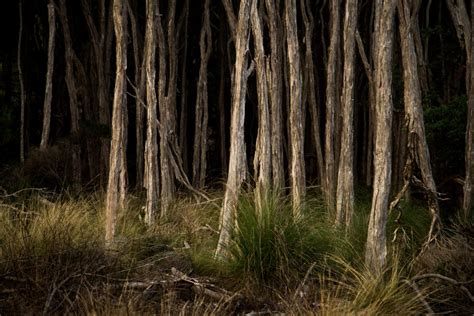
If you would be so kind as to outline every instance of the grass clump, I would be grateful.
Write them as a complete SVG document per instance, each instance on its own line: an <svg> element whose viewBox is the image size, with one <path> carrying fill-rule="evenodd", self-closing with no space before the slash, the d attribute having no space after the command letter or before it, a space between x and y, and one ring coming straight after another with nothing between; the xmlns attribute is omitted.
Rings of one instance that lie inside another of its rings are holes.
<svg viewBox="0 0 474 316"><path fill-rule="evenodd" d="M292 207L288 200L270 194L257 200L255 196L249 195L242 198L238 203L236 227L232 237L232 244L230 248L231 258L229 264L231 273L243 279L261 285L286 286L304 275L311 266L324 260L325 255L334 250L338 241L330 226L323 222L316 223L309 209L303 209L300 216L294 217L292 213Z"/></svg>

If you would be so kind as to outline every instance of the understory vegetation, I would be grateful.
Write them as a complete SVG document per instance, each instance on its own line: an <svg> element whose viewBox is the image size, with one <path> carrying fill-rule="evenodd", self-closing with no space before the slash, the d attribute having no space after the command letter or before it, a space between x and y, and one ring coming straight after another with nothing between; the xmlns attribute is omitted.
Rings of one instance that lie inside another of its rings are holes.
<svg viewBox="0 0 474 316"><path fill-rule="evenodd" d="M104 196L100 194L71 196L66 192L56 195L43 190L25 190L14 193L1 192L0 200L0 314L86 314L97 315L152 314L200 315L205 314L243 314L253 312L296 314L368 314L472 313L474 306L473 226L450 224L436 242L426 246L424 242L429 225L429 216L424 206L415 200L402 204L389 220L390 258L385 271L380 277L373 276L363 264L367 222L370 209L370 193L358 190L356 215L352 228L348 233L335 229L318 191L309 193L300 215L295 219L291 212L291 204L288 198L269 195L257 200L252 193L244 194L237 208L238 218L229 251L231 259L224 262L214 260L219 228L219 207L223 193L214 191L209 201L203 202L184 196L176 201L169 215L148 228L143 221L143 197L130 195L126 209L120 214L117 237L113 244L104 245Z"/></svg>

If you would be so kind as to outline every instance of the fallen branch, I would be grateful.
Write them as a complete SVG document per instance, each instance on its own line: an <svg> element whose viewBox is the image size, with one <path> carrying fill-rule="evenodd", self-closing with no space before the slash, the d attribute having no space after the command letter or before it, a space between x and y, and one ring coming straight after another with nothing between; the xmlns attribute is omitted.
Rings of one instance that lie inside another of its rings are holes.
<svg viewBox="0 0 474 316"><path fill-rule="evenodd" d="M471 300L473 303L474 301L474 297L469 290L464 285L464 284L468 284L474 282L474 280L470 280L465 282L460 282L456 280L449 277L434 273L429 273L425 274L416 276L411 280L417 282L418 281L422 279L429 278L434 278L446 281L454 285L460 286L461 291L462 289Z"/></svg>

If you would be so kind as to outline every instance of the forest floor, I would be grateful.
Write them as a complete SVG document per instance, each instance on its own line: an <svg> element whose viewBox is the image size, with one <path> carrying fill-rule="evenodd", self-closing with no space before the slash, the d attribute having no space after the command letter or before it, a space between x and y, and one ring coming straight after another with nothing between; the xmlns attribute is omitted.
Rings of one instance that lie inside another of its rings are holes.
<svg viewBox="0 0 474 316"><path fill-rule="evenodd" d="M66 193L56 194L43 190L28 190L0 193L0 314L86 314L96 315L153 314L194 315L211 314L277 315L310 314L402 314L449 313L470 314L474 312L474 253L473 249L474 229L472 225L451 224L444 229L439 239L427 247L423 246L429 224L429 215L421 202L402 203L400 220L394 220L398 214L391 214L388 228L389 262L382 276L376 277L363 265L363 253L370 200L368 192L358 192L353 228L347 233L334 228L318 192L310 192L300 218L292 219L290 201L270 197L263 202L258 216L252 194L245 195L239 203L237 226L229 251L230 260L218 261L212 259L218 238L219 207L223 193L213 193L211 201L203 202L187 197L179 198L167 217L148 228L143 222L143 197L130 195L127 208L119 215L116 242L104 247L104 195L97 193L83 194L78 197Z"/></svg>

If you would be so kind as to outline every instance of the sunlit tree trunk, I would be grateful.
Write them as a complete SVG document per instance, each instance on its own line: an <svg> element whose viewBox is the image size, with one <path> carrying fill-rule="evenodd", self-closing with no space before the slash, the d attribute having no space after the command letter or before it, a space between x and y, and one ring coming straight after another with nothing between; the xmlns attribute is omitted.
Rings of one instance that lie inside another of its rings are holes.
<svg viewBox="0 0 474 316"><path fill-rule="evenodd" d="M230 153L229 168L225 195L220 217L220 234L218 244L215 255L217 259L223 259L228 256L228 249L235 216L235 210L240 189L242 184L246 177L247 171L246 152L245 148L244 131L245 105L247 86L247 81L249 73L247 53L248 49L249 20L250 12L250 0L242 0L240 4L237 28L235 40L236 55L232 93L232 106L230 140Z"/></svg>
<svg viewBox="0 0 474 316"><path fill-rule="evenodd" d="M270 95L271 135L271 146L273 190L277 192L285 187L283 148L283 140L284 142L283 131L282 102L282 44L283 39L281 21L279 13L279 8L274 0L265 0L266 7L268 16L270 17L268 23L271 55L270 56L270 66L268 70L269 90Z"/></svg>
<svg viewBox="0 0 474 316"><path fill-rule="evenodd" d="M327 208L330 210L335 210L335 201L337 172L335 147L336 137L336 110L340 108L339 103L340 92L337 78L339 69L338 65L340 57L339 55L340 37L340 0L330 0L330 43L328 55L327 68L326 97L326 118L325 151L325 175L324 190Z"/></svg>
<svg viewBox="0 0 474 316"><path fill-rule="evenodd" d="M126 7L124 0L114 0L113 15L116 38L116 70L115 87L113 104L112 127L112 135L110 157L106 202L106 242L112 241L115 235L116 218L119 210L123 206L121 201L124 189L122 175L126 166L124 162L126 161L123 156L125 153L125 127L124 123L126 114L126 80L127 58L127 34Z"/></svg>
<svg viewBox="0 0 474 316"><path fill-rule="evenodd" d="M388 212L388 204L391 182L392 150L391 138L392 134L392 62L393 46L394 24L394 15L396 2L393 0L377 0L376 6L380 7L380 14L376 15L375 20L375 32L377 32L376 43L373 44L378 47L375 59L375 74L374 78L376 86L375 103L375 130L374 175L372 204L369 221L365 258L366 264L374 273L381 273L386 261L387 252L386 245L386 227Z"/></svg>
<svg viewBox="0 0 474 316"><path fill-rule="evenodd" d="M40 149L44 150L48 147L51 123L51 108L53 92L52 93L53 85L54 57L55 43L56 20L55 19L55 5L53 0L50 0L48 4L48 23L49 27L48 50L47 73L46 77L46 81L45 96L43 108L43 124L41 141L40 145Z"/></svg>
<svg viewBox="0 0 474 316"><path fill-rule="evenodd" d="M145 46L144 53L146 72L146 88L147 110L147 132L145 150L145 163L144 184L147 194L145 212L145 221L149 226L154 223L158 207L159 191L159 179L158 150L157 99L155 89L155 78L156 74L155 65L156 41L156 34L155 27L156 23L157 5L156 0L146 0L146 23Z"/></svg>
<svg viewBox="0 0 474 316"><path fill-rule="evenodd" d="M304 135L302 105L302 76L300 64L300 56L298 38L297 20L296 5L295 0L286 0L285 5L285 20L287 36L288 61L289 65L290 97L290 108L289 119L290 123L291 163L290 175L293 206L293 214L298 217L305 194L305 175L304 152Z"/></svg>
<svg viewBox="0 0 474 316"><path fill-rule="evenodd" d="M253 1L251 8L251 26L254 43L254 51L256 68L258 101L258 132L256 142L256 149L254 157L254 164L255 178L257 182L257 196L262 197L269 191L271 182L271 164L270 117L268 101L268 88L267 73L266 69L267 65L264 48L263 32L261 18L261 13L257 7L257 1ZM258 198L257 202L261 201Z"/></svg>
<svg viewBox="0 0 474 316"><path fill-rule="evenodd" d="M341 149L337 182L336 207L336 225L340 225L345 224L346 230L349 229L352 220L354 208L354 110L355 58L355 33L357 25L358 7L358 0L346 0L343 33L343 50L344 58L343 79L342 102L342 122Z"/></svg>

